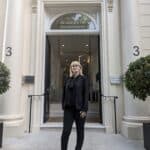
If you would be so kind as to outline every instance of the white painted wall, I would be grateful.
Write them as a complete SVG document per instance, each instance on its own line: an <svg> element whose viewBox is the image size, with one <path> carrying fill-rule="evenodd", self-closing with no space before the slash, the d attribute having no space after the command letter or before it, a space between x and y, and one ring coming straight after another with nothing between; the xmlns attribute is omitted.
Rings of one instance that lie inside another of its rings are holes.
<svg viewBox="0 0 150 150"><path fill-rule="evenodd" d="M150 54L150 41L149 43L150 39L150 1L142 0L138 0L138 13L137 11L139 18L139 32L141 40L141 55L144 56Z"/></svg>

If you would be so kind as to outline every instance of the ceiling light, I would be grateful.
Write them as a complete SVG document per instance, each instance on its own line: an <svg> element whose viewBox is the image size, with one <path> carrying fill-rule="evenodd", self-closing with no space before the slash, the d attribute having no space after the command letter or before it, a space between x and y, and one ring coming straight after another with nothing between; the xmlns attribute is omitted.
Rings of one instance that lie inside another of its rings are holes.
<svg viewBox="0 0 150 150"><path fill-rule="evenodd" d="M87 44L84 46L88 47L90 45Z"/></svg>

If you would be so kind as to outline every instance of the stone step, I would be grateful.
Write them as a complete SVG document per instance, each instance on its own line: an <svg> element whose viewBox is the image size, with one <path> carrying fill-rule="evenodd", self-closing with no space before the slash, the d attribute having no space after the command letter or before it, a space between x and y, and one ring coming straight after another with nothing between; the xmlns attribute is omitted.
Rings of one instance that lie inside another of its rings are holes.
<svg viewBox="0 0 150 150"><path fill-rule="evenodd" d="M61 122L47 122L49 123L45 123L41 125L40 129L43 130L54 130L54 129L58 130L62 130L63 126L63 123ZM100 131L101 132L105 132L105 126L99 123L85 123L85 130L89 130L87 131L91 130L94 131L92 130L96 131L95 130L99 132ZM75 123L73 123L73 129L75 129Z"/></svg>
<svg viewBox="0 0 150 150"><path fill-rule="evenodd" d="M88 123L98 123L100 120L99 116L93 116L95 117L87 116L86 121ZM63 117L58 117L60 116L56 117L49 117L48 121L46 121L50 123L51 122L62 122L63 121Z"/></svg>

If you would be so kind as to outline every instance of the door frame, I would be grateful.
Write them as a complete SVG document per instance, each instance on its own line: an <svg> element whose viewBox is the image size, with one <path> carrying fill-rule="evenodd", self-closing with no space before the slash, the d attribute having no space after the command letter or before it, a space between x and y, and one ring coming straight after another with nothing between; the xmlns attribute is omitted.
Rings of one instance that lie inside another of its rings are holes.
<svg viewBox="0 0 150 150"><path fill-rule="evenodd" d="M64 31L64 32L65 33L60 35L59 32L58 32L54 34L50 33L52 34L46 34L45 52L45 75L44 75L45 77L44 82L45 80L44 89L45 87L44 91L45 89L44 93L47 93L46 89L47 83L46 81L45 81L47 77L47 73L46 72L47 72L46 67L47 69L47 56L46 54L51 53L51 48L47 49L48 48L46 47L51 45L51 43L46 43L51 41L48 40L48 36L55 36L59 37L59 36L73 35L77 35L81 36L85 35L89 36L89 35L97 35L97 38L98 42L97 40L98 52L97 50L98 58L98 71L100 74L98 75L100 75L98 83L99 83L99 89L98 96L99 94L98 98L99 97L98 103L99 107L99 123L103 123L102 105L102 100L101 93L102 91L101 86L102 88L101 84L102 86L101 79L101 67L100 56L101 58L100 51L100 37L99 32L96 33L95 31L94 34L92 34L92 32L89 34L89 32L82 34L82 32L80 32L76 34L73 31L72 34ZM43 117L43 122L46 122L48 120L47 116L47 112L48 113L50 112L50 107L46 105L50 105L50 100L49 102L45 102L47 101L47 94L44 98L44 108L43 112L44 110ZM48 53L47 50L50 50ZM52 54L48 54L50 55ZM49 110L47 110L48 108ZM49 67L50 69L50 66ZM48 71L49 73L49 70Z"/></svg>
<svg viewBox="0 0 150 150"><path fill-rule="evenodd" d="M44 89L43 81L44 77L44 73L43 75L45 64L44 65L45 55L45 46L45 42L46 34L47 34L44 30L45 26L44 25L44 20L45 14L44 9L46 6L48 1L38 1L37 8L38 6L37 13L37 27L36 38L35 36L36 41L35 48L36 46L35 63L35 77L34 94L41 93L43 93ZM100 6L101 8L99 17L101 21L101 24L99 33L98 33L100 37L100 45L101 53L100 51L101 69L101 89L103 94L105 95L109 95L109 70L108 51L108 37L107 10L107 6L105 1L99 1L99 4L95 6ZM34 102L33 117L33 123L32 121L33 130L41 127L44 126L43 119L43 112L44 112L43 108L44 104L44 100L42 98L41 101L36 101ZM112 125L110 121L110 117L108 113L107 112L108 109L112 109L109 103L105 103L105 99L102 99L102 110L103 120L102 124L106 125L106 130L112 130ZM86 2L81 1L82 5L83 5L87 6L87 2ZM80 3L78 0L79 5L80 7ZM48 3L49 5L54 6ZM71 2L67 2L65 3L69 3ZM58 3L57 6L59 6ZM71 5L74 6L74 4Z"/></svg>
<svg viewBox="0 0 150 150"><path fill-rule="evenodd" d="M45 47L45 71L44 86L44 109L43 118L43 122L46 122L48 120L49 116L50 107L49 96L50 89L48 89L49 85L49 84L51 81L50 75L51 73L51 68L49 66L50 63L48 58L51 57L51 46L49 41L48 36L46 36ZM47 80L50 81L48 84Z"/></svg>

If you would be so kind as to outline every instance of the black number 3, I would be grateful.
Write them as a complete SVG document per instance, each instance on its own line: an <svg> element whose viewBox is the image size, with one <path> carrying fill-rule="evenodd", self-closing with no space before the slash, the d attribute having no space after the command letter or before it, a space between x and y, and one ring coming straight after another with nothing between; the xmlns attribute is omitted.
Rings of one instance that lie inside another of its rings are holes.
<svg viewBox="0 0 150 150"><path fill-rule="evenodd" d="M6 50L6 56L11 56L12 54L12 47L8 47L6 48L7 52Z"/></svg>
<svg viewBox="0 0 150 150"><path fill-rule="evenodd" d="M140 53L139 46L133 46L134 51L133 55L135 56L139 56Z"/></svg>

